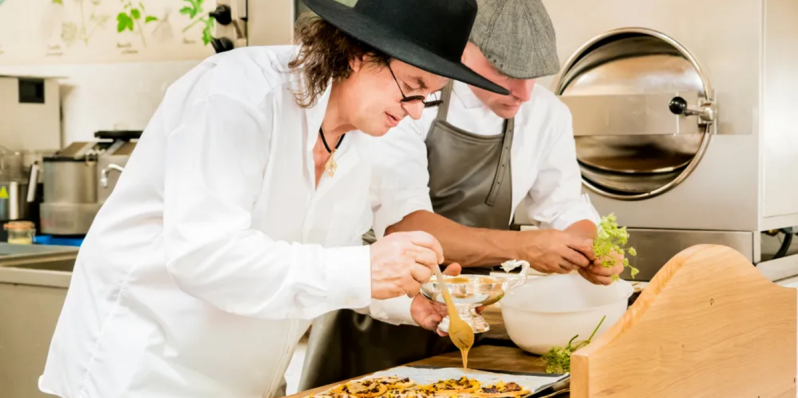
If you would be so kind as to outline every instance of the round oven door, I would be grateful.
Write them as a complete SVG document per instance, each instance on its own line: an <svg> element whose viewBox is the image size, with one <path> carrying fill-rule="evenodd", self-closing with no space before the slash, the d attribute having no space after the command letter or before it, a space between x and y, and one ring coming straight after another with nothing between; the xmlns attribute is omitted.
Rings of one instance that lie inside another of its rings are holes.
<svg viewBox="0 0 798 398"><path fill-rule="evenodd" d="M645 29L631 28L611 31L588 42L567 61L554 83L554 91L572 112L577 155L585 186L602 195L621 200L640 200L662 194L686 179L695 168L709 145L717 112L709 80L694 57L675 40L659 32Z"/></svg>

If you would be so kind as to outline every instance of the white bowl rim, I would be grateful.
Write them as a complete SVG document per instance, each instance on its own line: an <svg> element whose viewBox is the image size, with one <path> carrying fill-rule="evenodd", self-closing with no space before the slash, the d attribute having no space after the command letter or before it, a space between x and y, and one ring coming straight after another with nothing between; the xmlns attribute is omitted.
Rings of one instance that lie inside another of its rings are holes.
<svg viewBox="0 0 798 398"><path fill-rule="evenodd" d="M563 314L569 314L593 311L606 307L614 306L623 301L628 302L629 297L634 293L634 287L627 280L621 280L613 282L613 284L620 284L625 291L623 293L623 299L620 298L616 301L610 303L584 308L577 310L532 310L524 308L520 308L511 304L510 301L504 300L500 300L502 308L506 306L519 311L534 313ZM517 287L524 286L522 285Z"/></svg>

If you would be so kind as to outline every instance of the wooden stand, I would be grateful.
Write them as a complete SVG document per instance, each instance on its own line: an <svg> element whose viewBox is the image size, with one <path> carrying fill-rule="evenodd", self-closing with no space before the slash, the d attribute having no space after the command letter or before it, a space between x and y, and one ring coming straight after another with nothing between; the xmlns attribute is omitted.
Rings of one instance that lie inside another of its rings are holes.
<svg viewBox="0 0 798 398"><path fill-rule="evenodd" d="M796 397L796 290L772 284L739 253L727 247L710 245L701 245L687 249L668 262L656 275L637 300L614 326L590 344L572 355L571 372L571 396L575 398L615 397L648 398L747 397L751 398Z"/></svg>

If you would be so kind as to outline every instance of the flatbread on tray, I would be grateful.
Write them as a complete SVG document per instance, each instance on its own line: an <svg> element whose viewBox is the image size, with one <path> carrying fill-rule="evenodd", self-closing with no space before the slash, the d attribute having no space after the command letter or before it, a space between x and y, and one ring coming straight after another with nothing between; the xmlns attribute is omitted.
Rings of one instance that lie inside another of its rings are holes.
<svg viewBox="0 0 798 398"><path fill-rule="evenodd" d="M388 376L382 376L353 381L336 386L328 390L313 395L314 398L519 398L529 394L531 390L514 382L505 383L501 381L490 385L484 385L476 379L465 377L440 380L426 385L419 385L408 377Z"/></svg>
<svg viewBox="0 0 798 398"><path fill-rule="evenodd" d="M392 376L384 376L376 378L381 384L385 385L389 390L394 389L401 389L399 390L407 389L414 386L416 383L411 379L406 377Z"/></svg>
<svg viewBox="0 0 798 398"><path fill-rule="evenodd" d="M506 383L502 382L497 383L492 385L483 385L472 393L475 396L481 398L508 398L526 396L532 392L528 389L514 382L510 382Z"/></svg>
<svg viewBox="0 0 798 398"><path fill-rule="evenodd" d="M458 394L459 393L470 393L475 391L481 387L481 383L477 380L464 376L458 379L452 379L440 380L428 386L424 386L427 388L431 388L433 392L452 393Z"/></svg>

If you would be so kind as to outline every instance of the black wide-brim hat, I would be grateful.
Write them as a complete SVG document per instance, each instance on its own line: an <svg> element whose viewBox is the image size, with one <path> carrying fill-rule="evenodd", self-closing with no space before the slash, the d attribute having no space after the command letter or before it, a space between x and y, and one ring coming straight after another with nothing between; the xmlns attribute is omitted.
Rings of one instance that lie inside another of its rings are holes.
<svg viewBox="0 0 798 398"><path fill-rule="evenodd" d="M477 12L476 0L359 0L354 7L349 7L334 0L302 0L312 11L329 23L355 39L362 42L387 55L428 72L497 93L507 95L507 90L476 73L461 62L461 58L469 37Z"/></svg>

